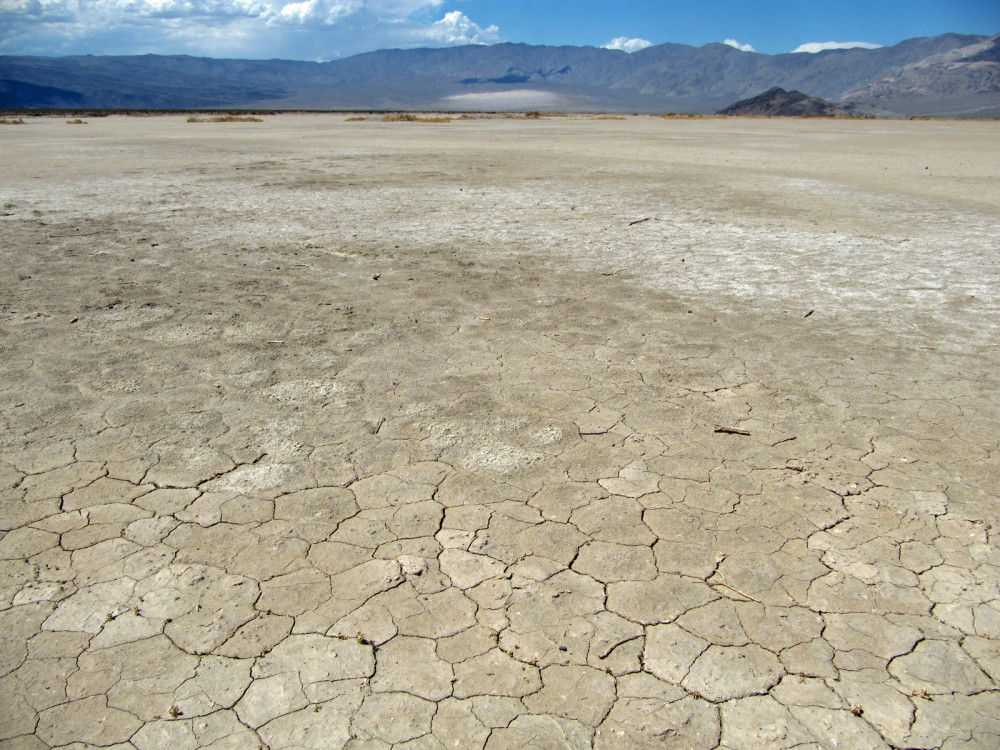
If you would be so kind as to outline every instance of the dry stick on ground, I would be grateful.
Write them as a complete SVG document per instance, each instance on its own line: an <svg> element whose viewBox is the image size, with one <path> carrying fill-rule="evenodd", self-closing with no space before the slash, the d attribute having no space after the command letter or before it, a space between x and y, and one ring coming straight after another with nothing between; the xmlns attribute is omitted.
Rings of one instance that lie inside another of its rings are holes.
<svg viewBox="0 0 1000 750"><path fill-rule="evenodd" d="M758 603L762 603L760 600L722 581L717 581L713 582L709 581L707 585L714 586L720 586L730 590L745 598Z"/></svg>
<svg viewBox="0 0 1000 750"><path fill-rule="evenodd" d="M635 635L620 640L609 645L602 652L598 653L598 658L602 660L606 659L613 652L620 646L638 639L642 635Z"/></svg>
<svg viewBox="0 0 1000 750"><path fill-rule="evenodd" d="M651 217L646 217L641 219L630 222L629 222L628 226L631 226L645 222L650 220Z"/></svg>
<svg viewBox="0 0 1000 750"><path fill-rule="evenodd" d="M738 435L745 436L749 436L752 434L749 431L740 429L721 426L716 425L714 432L718 433Z"/></svg>

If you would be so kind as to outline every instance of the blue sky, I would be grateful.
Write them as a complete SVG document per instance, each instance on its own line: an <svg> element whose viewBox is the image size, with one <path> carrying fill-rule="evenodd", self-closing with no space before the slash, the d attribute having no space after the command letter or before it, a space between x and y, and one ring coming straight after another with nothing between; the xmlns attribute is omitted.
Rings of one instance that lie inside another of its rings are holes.
<svg viewBox="0 0 1000 750"><path fill-rule="evenodd" d="M673 42L698 46L712 42L727 42L743 49L772 54L798 50L813 51L834 44L891 45L908 38L949 32L991 34L1000 32L1000 0L321 0L0 0L0 54L64 55L69 54L187 54L218 57L324 60L381 48L490 44L503 41L536 44L608 46L633 51L649 45Z"/></svg>

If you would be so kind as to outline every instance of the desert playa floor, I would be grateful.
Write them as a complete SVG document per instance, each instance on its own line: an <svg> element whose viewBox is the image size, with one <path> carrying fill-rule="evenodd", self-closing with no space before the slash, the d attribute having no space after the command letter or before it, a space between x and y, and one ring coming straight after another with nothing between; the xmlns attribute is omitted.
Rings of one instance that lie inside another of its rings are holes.
<svg viewBox="0 0 1000 750"><path fill-rule="evenodd" d="M0 748L251 749L264 748L997 748L1000 735L1000 124L979 122L492 118L436 123L349 121L342 115L273 115L258 123L187 123L185 116L109 117L74 126L55 116L0 129Z"/></svg>

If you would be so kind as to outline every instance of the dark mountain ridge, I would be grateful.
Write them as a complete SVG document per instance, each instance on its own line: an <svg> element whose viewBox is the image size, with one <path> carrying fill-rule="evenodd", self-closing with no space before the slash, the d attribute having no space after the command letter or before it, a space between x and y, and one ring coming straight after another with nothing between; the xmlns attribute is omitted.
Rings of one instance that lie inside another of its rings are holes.
<svg viewBox="0 0 1000 750"><path fill-rule="evenodd" d="M786 91L779 87L774 87L758 96L742 100L722 110L717 114L731 116L788 117L805 117L820 116L824 117L855 116L853 108L840 107L821 98L811 97L799 91Z"/></svg>
<svg viewBox="0 0 1000 750"><path fill-rule="evenodd" d="M512 109L520 100L541 102L530 108L573 111L712 112L776 86L843 104L853 100L878 111L896 115L1000 112L999 36L947 35L907 40L891 47L773 55L745 52L720 43L698 47L676 44L657 45L633 53L590 47L560 47L507 44L433 49L381 50L324 63L280 60L239 60L156 55L43 57L0 56L0 108L182 109L187 108L358 109Z"/></svg>

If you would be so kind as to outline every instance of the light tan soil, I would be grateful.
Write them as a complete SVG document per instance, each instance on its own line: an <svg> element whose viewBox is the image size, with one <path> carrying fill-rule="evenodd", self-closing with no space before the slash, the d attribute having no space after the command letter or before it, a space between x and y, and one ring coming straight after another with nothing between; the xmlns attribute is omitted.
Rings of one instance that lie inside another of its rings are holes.
<svg viewBox="0 0 1000 750"><path fill-rule="evenodd" d="M122 748L828 747L995 748L1000 742L1000 452L1000 127L997 123L552 117L419 123L346 122L343 115L279 115L257 123L188 123L183 116L91 118L84 129L47 117L0 130L0 711L0 748L111 746Z"/></svg>

